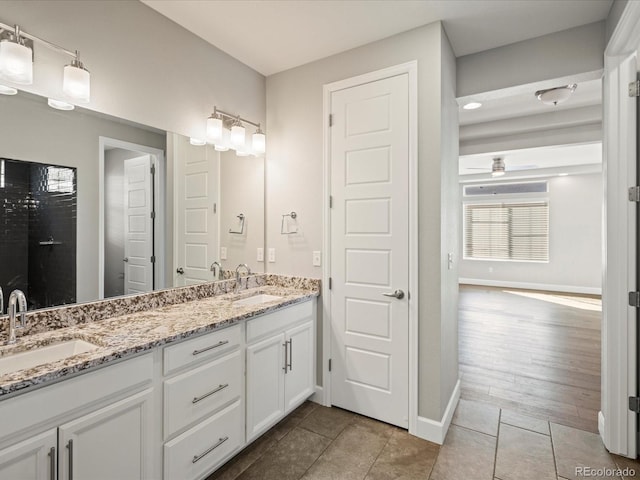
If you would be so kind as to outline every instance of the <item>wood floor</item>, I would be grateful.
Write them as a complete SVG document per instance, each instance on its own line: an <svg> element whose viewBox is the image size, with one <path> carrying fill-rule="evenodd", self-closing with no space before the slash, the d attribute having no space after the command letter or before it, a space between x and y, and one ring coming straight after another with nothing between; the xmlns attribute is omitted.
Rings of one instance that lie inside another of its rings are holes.
<svg viewBox="0 0 640 480"><path fill-rule="evenodd" d="M460 285L459 334L459 351L462 398L493 403L502 408L591 432L597 432L597 415L600 408L601 322L600 299L597 297Z"/></svg>

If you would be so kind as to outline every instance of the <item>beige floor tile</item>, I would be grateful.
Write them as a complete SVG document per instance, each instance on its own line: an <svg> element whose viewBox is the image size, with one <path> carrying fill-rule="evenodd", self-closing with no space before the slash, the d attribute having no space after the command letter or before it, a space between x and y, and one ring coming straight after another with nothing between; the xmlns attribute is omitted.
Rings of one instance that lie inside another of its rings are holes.
<svg viewBox="0 0 640 480"><path fill-rule="evenodd" d="M616 455L612 455L614 461L620 469L624 470L627 469L623 476L624 480L636 479L640 479L640 461L627 458Z"/></svg>
<svg viewBox="0 0 640 480"><path fill-rule="evenodd" d="M467 428L493 436L497 435L500 411L499 407L492 405L474 401L461 399L459 402L451 422L455 425Z"/></svg>
<svg viewBox="0 0 640 480"><path fill-rule="evenodd" d="M331 444L307 472L303 478L308 480L313 479L324 480L328 479L343 480L354 480L363 479L387 443L393 431L389 429L383 430L368 422L359 421L347 426L341 434Z"/></svg>
<svg viewBox="0 0 640 480"><path fill-rule="evenodd" d="M452 425L442 446L432 472L430 480L489 480L493 478L494 461L496 445L496 437Z"/></svg>
<svg viewBox="0 0 640 480"><path fill-rule="evenodd" d="M277 442L276 438L271 432L267 432L256 440L214 473L206 479L209 480L234 480L256 461L270 448Z"/></svg>
<svg viewBox="0 0 640 480"><path fill-rule="evenodd" d="M495 476L503 480L556 480L556 475L551 440L549 436L505 424L501 424L499 433L496 460Z"/></svg>
<svg viewBox="0 0 640 480"><path fill-rule="evenodd" d="M500 422L502 423L529 430L546 435L550 435L549 423L545 420L543 420L518 413L511 410L502 409L500 418Z"/></svg>
<svg viewBox="0 0 640 480"><path fill-rule="evenodd" d="M605 468L612 469L617 468L611 455L605 450L599 435L565 426L551 423L551 434L556 461L558 475L571 480L579 480L585 478L585 475L579 475L576 468L591 468L596 469ZM616 477L599 477L593 475L587 478L595 479L607 479ZM621 480L618 476L616 480Z"/></svg>
<svg viewBox="0 0 640 480"><path fill-rule="evenodd" d="M330 443L329 439L313 432L299 428L295 428L279 442L266 451L259 460L255 462L237 478L241 480L298 480L320 455Z"/></svg>
<svg viewBox="0 0 640 480"><path fill-rule="evenodd" d="M335 407L330 408L328 407L318 406L300 423L300 427L319 434L331 439L335 439L345 428L345 427L353 422L355 418L355 414Z"/></svg>
<svg viewBox="0 0 640 480"><path fill-rule="evenodd" d="M391 480L400 478L404 480L424 480L428 479L438 454L440 447L436 444L418 438L398 429L393 434L366 476L366 480Z"/></svg>

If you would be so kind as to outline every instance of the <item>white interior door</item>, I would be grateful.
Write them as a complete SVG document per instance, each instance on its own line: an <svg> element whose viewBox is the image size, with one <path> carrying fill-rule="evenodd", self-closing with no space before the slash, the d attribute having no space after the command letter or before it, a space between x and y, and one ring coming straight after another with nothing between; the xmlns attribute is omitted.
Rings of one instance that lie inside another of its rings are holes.
<svg viewBox="0 0 640 480"><path fill-rule="evenodd" d="M124 265L125 278L124 289L125 294L131 294L149 292L153 290L153 221L152 217L153 205L153 193L151 168L152 162L151 155L145 155L124 161L124 208L125 216L124 227L125 237L124 248L125 252Z"/></svg>
<svg viewBox="0 0 640 480"><path fill-rule="evenodd" d="M333 122L330 132L331 178L331 194L333 198L331 213L331 311L332 341L331 404L403 427L408 428L408 331L409 317L408 300L409 270L409 91L408 74L403 74L331 93L331 111ZM388 296L398 291L398 297Z"/></svg>
<svg viewBox="0 0 640 480"><path fill-rule="evenodd" d="M218 184L219 166L219 154L210 146L191 146L187 137L176 135L175 140L174 160L176 169L176 196L175 209L176 213L175 238L176 251L174 256L175 266L175 286L191 285L214 280L210 268L211 263L218 259L218 223L217 208L219 191Z"/></svg>

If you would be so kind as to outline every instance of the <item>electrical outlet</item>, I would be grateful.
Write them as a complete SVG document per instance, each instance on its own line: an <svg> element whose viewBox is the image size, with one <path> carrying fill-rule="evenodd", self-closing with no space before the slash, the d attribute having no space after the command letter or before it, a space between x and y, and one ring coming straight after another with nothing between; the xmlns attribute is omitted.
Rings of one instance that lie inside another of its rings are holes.
<svg viewBox="0 0 640 480"><path fill-rule="evenodd" d="M220 259L223 260L227 260L227 247L220 247Z"/></svg>
<svg viewBox="0 0 640 480"><path fill-rule="evenodd" d="M453 269L453 253L448 253L448 268L449 270Z"/></svg>
<svg viewBox="0 0 640 480"><path fill-rule="evenodd" d="M312 258L313 266L321 266L321 252L319 251L313 251Z"/></svg>
<svg viewBox="0 0 640 480"><path fill-rule="evenodd" d="M258 247L260 248L257 248L257 261L259 262L263 262L264 260L264 250L262 247Z"/></svg>
<svg viewBox="0 0 640 480"><path fill-rule="evenodd" d="M271 263L275 263L276 261L276 257L275 248L269 248L268 251L268 261Z"/></svg>

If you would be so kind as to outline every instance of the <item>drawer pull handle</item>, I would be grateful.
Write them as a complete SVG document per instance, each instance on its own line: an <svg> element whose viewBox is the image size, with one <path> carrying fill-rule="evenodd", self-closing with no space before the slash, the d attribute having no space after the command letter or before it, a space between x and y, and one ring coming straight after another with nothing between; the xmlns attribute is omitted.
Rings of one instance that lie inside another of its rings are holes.
<svg viewBox="0 0 640 480"><path fill-rule="evenodd" d="M194 350L191 354L195 356L197 355L205 352L219 347L227 344L230 342L227 340L223 340L225 341L221 341L214 345L198 350Z"/></svg>
<svg viewBox="0 0 640 480"><path fill-rule="evenodd" d="M50 460L50 480L55 480L56 476L56 447L51 447L48 456L49 454Z"/></svg>
<svg viewBox="0 0 640 480"><path fill-rule="evenodd" d="M228 384L222 384L218 386L218 387L211 391L199 397L194 397L192 401L193 405L204 399L228 387L230 385Z"/></svg>
<svg viewBox="0 0 640 480"><path fill-rule="evenodd" d="M204 452L199 455L195 455L192 460L194 464L220 446L230 438L227 435L226 437L220 438L218 442Z"/></svg>
<svg viewBox="0 0 640 480"><path fill-rule="evenodd" d="M70 439L67 446L68 452L69 469L68 474L68 480L73 480L73 440Z"/></svg>

